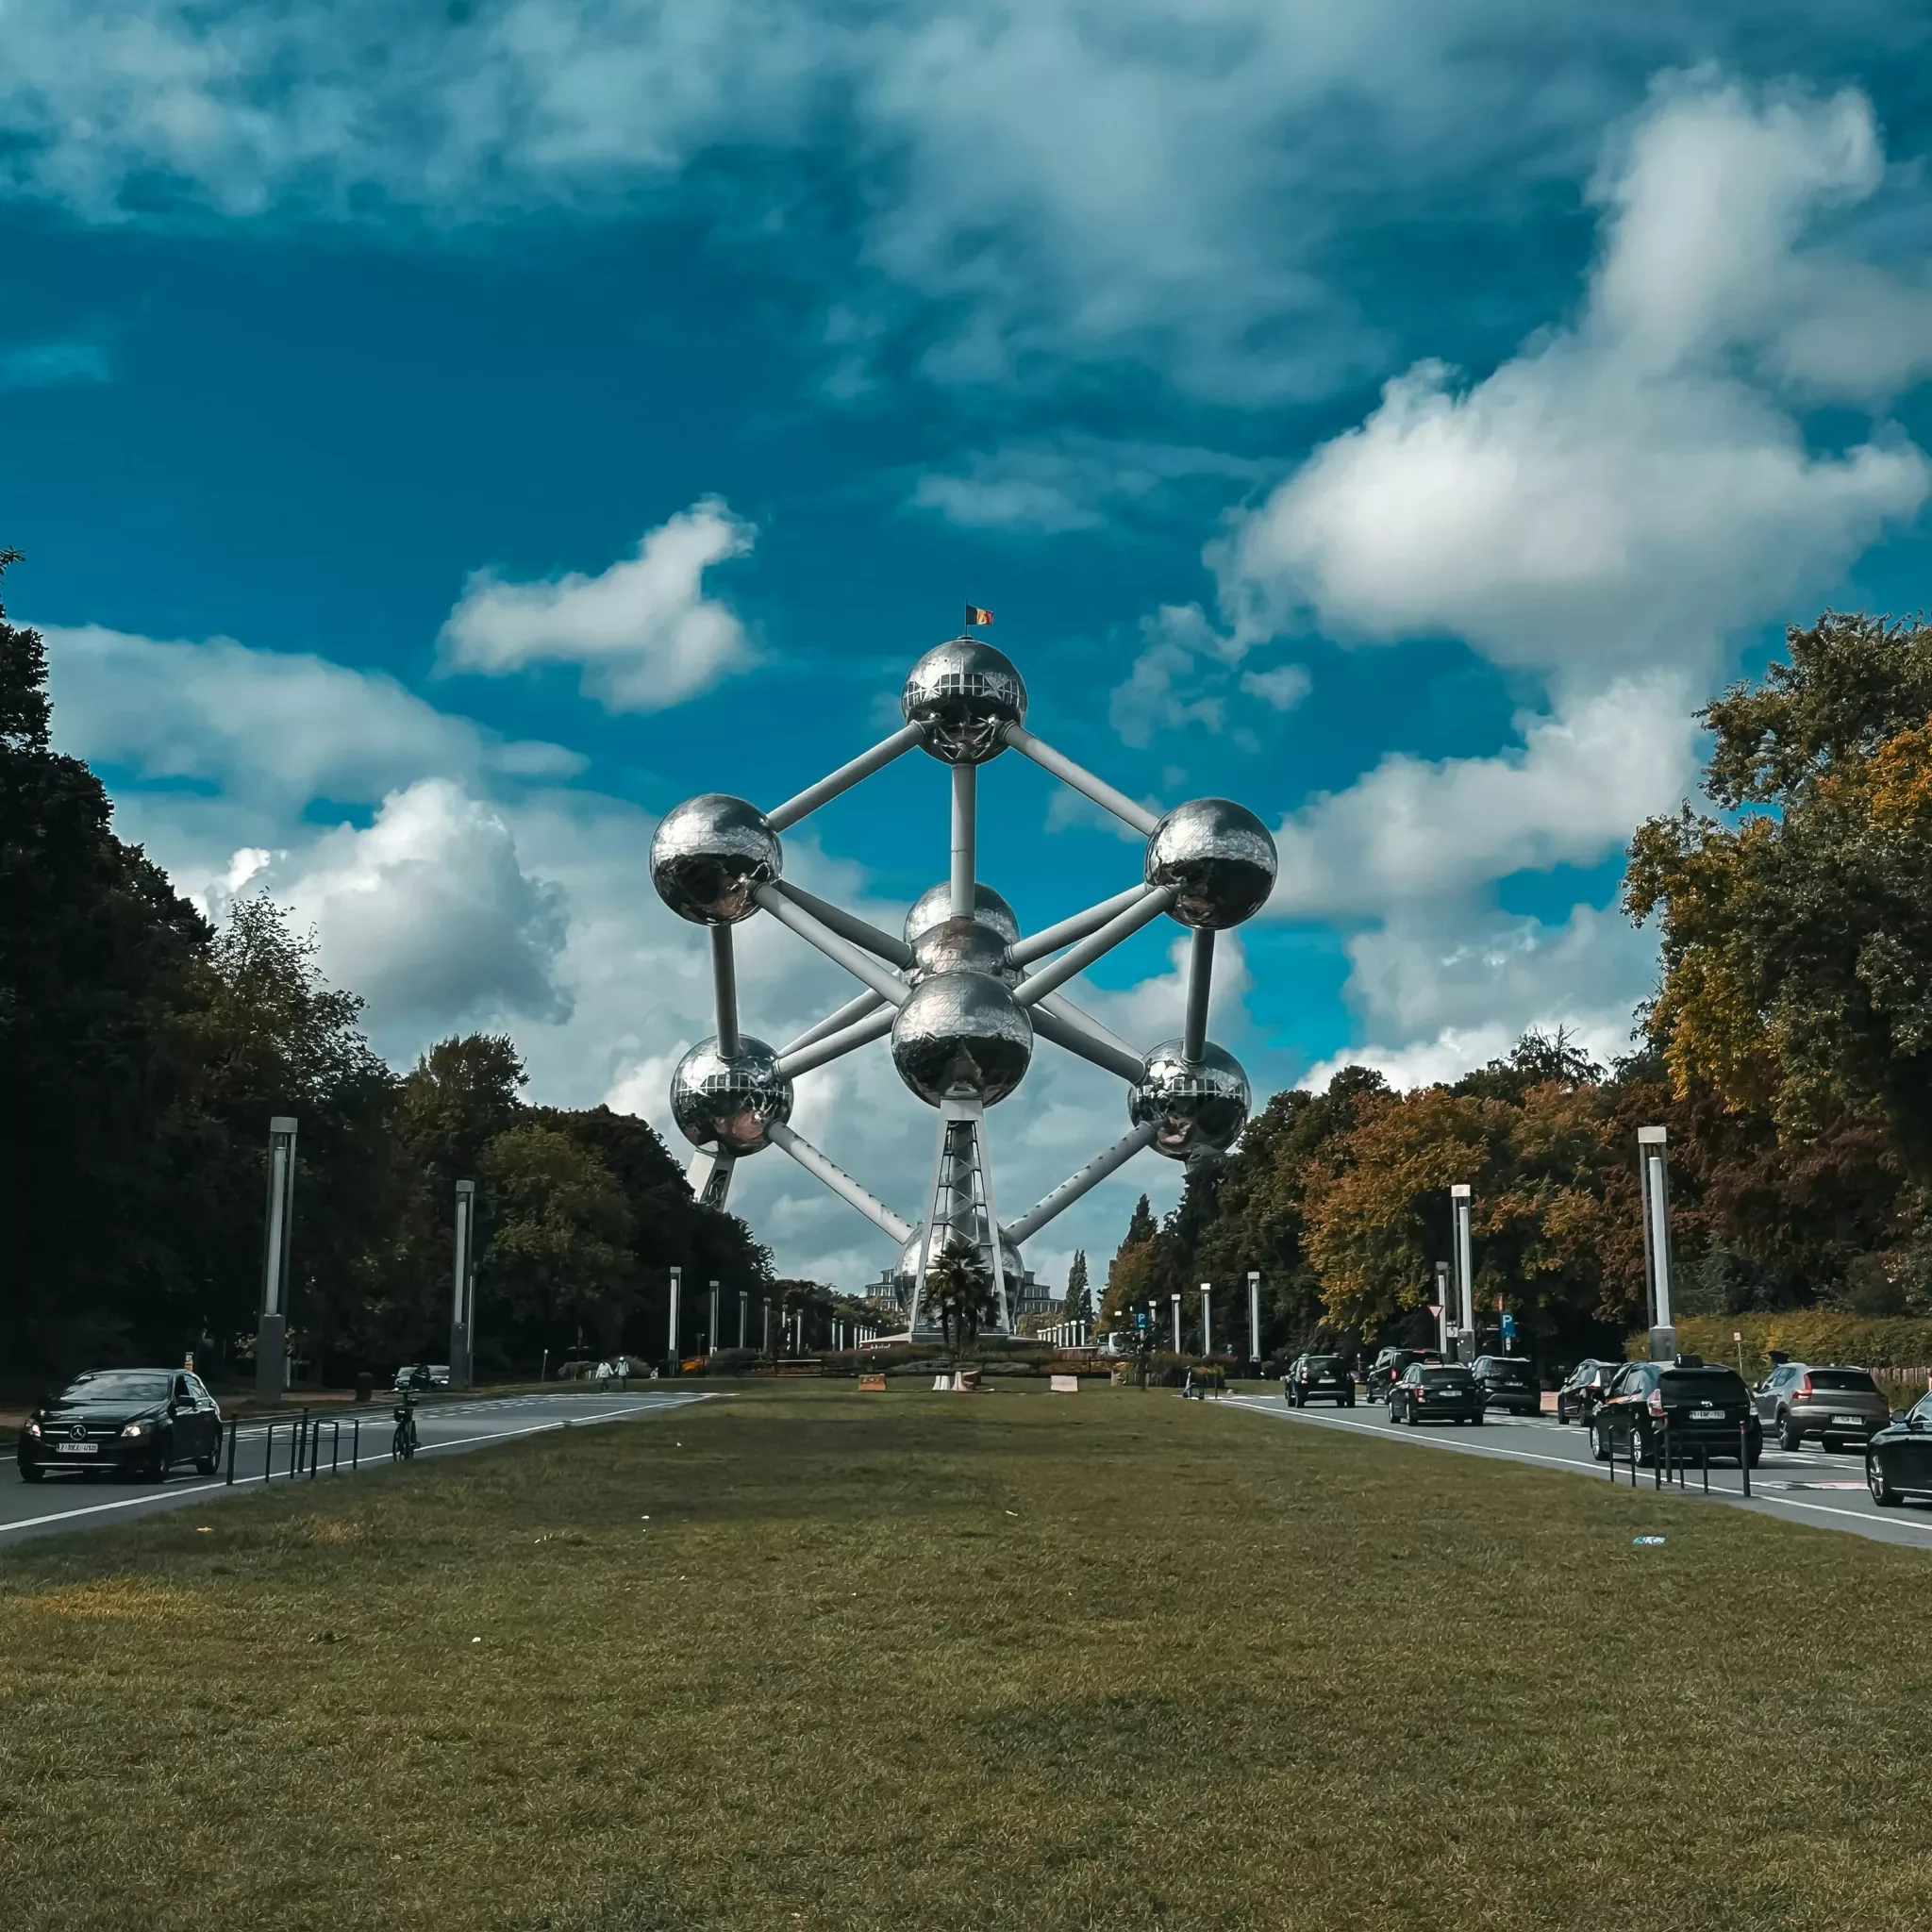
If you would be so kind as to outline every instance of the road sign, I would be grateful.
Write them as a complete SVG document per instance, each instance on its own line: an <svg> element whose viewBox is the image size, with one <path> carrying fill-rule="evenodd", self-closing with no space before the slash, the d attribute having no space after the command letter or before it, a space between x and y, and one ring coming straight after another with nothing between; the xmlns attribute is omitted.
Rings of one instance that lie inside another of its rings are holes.
<svg viewBox="0 0 1932 1932"><path fill-rule="evenodd" d="M1428 1311L1433 1318L1440 1317L1443 1305L1440 1303L1427 1304Z"/></svg>
<svg viewBox="0 0 1932 1932"><path fill-rule="evenodd" d="M1501 1331L1506 1347L1513 1342L1516 1326L1515 1318L1512 1312L1505 1311L1501 1319Z"/></svg>

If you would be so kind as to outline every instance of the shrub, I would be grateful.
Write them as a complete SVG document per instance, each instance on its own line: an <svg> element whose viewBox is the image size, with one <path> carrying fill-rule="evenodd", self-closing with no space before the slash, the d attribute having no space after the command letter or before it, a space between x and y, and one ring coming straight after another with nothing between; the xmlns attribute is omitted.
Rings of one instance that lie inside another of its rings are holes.
<svg viewBox="0 0 1932 1932"><path fill-rule="evenodd" d="M1769 1368L1773 1349L1799 1361L1853 1363L1871 1368L1922 1371L1932 1362L1932 1319L1863 1317L1818 1308L1727 1316L1688 1316L1675 1323L1678 1349L1711 1360L1737 1363L1739 1344L1732 1341L1733 1332L1741 1334L1745 1377L1755 1383ZM1634 1359L1648 1357L1648 1332L1639 1331L1626 1340L1626 1354Z"/></svg>

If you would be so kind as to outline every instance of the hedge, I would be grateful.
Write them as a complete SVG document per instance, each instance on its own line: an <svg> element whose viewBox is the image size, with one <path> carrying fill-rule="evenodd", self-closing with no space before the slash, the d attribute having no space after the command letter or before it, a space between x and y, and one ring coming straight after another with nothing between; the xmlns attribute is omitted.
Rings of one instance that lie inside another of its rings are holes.
<svg viewBox="0 0 1932 1932"><path fill-rule="evenodd" d="M1736 1362L1739 1344L1732 1340L1734 1332L1741 1335L1746 1378L1755 1381L1768 1369L1773 1349L1795 1360L1821 1363L1843 1363L1898 1371L1922 1370L1932 1364L1932 1319L1863 1317L1820 1308L1726 1316L1682 1317L1675 1324L1678 1349L1715 1361ZM1626 1354L1633 1359L1648 1357L1648 1332L1639 1331L1626 1340Z"/></svg>

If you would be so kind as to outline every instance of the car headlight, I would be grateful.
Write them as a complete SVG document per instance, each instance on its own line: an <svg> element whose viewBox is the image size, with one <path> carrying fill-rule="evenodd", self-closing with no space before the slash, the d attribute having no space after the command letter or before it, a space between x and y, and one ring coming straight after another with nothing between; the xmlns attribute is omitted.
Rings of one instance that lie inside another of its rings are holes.
<svg viewBox="0 0 1932 1932"><path fill-rule="evenodd" d="M121 1434L124 1439L137 1439L148 1431L152 1425L148 1422L137 1420L129 1423L122 1429Z"/></svg>
<svg viewBox="0 0 1932 1932"><path fill-rule="evenodd" d="M28 1437L37 1440L41 1438L42 1433L42 1426L37 1421L30 1418L26 1423L25 1432Z"/></svg>

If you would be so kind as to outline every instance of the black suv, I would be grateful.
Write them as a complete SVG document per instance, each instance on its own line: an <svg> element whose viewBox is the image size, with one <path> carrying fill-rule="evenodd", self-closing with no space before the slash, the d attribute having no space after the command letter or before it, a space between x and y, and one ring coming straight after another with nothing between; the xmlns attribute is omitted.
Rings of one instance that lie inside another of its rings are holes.
<svg viewBox="0 0 1932 1932"><path fill-rule="evenodd" d="M1498 1356L1481 1356L1472 1365L1474 1378L1484 1391L1489 1410L1503 1409L1517 1415L1538 1415L1541 1410L1541 1394L1540 1383L1532 1363L1525 1358Z"/></svg>
<svg viewBox="0 0 1932 1932"><path fill-rule="evenodd" d="M1406 1423L1411 1425L1436 1421L1482 1424L1486 1398L1470 1366L1414 1363L1406 1368L1401 1379L1391 1385L1388 1399L1391 1423Z"/></svg>
<svg viewBox="0 0 1932 1932"><path fill-rule="evenodd" d="M1354 1407L1356 1399L1354 1378L1346 1359L1340 1355L1304 1353L1291 1363L1282 1378L1284 1397L1293 1407L1300 1407L1314 1400L1330 1400L1338 1406Z"/></svg>
<svg viewBox="0 0 1932 1932"><path fill-rule="evenodd" d="M1694 1464L1700 1457L1740 1458L1741 1434L1751 1466L1758 1464L1763 1433L1742 1378L1732 1368L1707 1364L1697 1357L1681 1357L1674 1363L1626 1362L1607 1389L1591 1423L1593 1455L1599 1463L1634 1455L1641 1465L1651 1465L1669 1443L1672 1456Z"/></svg>
<svg viewBox="0 0 1932 1932"><path fill-rule="evenodd" d="M1621 1359L1586 1358L1574 1367L1557 1391L1556 1413L1559 1423L1581 1422L1588 1426L1606 1389L1624 1364Z"/></svg>
<svg viewBox="0 0 1932 1932"><path fill-rule="evenodd" d="M1418 1363L1441 1365L1442 1358L1438 1350L1386 1347L1378 1354L1365 1377L1369 1398L1373 1400L1387 1399L1392 1385L1398 1381L1410 1366Z"/></svg>

